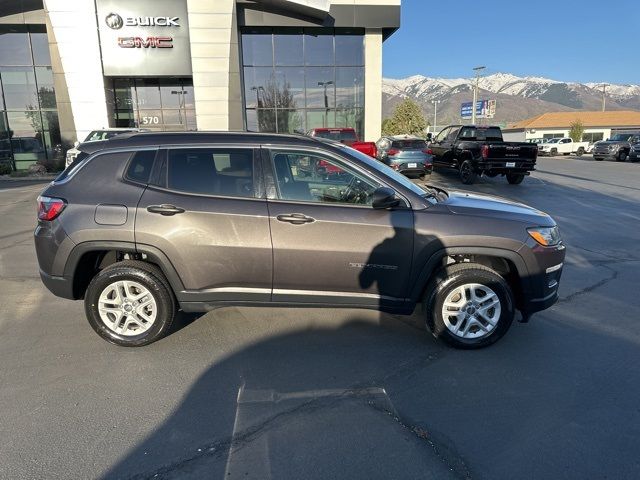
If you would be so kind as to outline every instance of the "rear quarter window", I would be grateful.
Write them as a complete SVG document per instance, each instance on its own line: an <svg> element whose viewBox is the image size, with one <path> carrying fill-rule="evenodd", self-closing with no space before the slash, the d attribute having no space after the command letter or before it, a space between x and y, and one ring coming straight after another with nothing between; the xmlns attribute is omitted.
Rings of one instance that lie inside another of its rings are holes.
<svg viewBox="0 0 640 480"><path fill-rule="evenodd" d="M156 150L149 150L147 151L140 151L136 152L130 162L125 175L126 178L135 182L147 184L149 181L156 154Z"/></svg>

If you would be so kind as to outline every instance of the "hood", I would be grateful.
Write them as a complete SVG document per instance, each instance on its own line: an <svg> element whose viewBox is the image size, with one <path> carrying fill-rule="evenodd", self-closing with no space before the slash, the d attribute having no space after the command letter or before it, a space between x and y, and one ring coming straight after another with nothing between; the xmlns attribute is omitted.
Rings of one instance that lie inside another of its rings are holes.
<svg viewBox="0 0 640 480"><path fill-rule="evenodd" d="M552 226L556 224L550 216L543 212L529 206L500 197L480 194L473 192L450 190L448 199L443 202L452 213L466 215L508 220L521 222L533 226Z"/></svg>

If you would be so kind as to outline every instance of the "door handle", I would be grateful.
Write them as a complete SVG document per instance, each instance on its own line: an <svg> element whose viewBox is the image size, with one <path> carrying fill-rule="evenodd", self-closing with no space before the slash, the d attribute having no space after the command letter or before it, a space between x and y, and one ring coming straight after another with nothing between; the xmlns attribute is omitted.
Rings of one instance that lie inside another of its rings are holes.
<svg viewBox="0 0 640 480"><path fill-rule="evenodd" d="M307 223L311 223L315 221L315 219L307 216L303 214L295 213L287 214L279 215L276 217L278 221L290 223L296 225L301 225Z"/></svg>
<svg viewBox="0 0 640 480"><path fill-rule="evenodd" d="M163 204L161 205L152 205L147 207L147 212L153 213L160 214L164 216L171 216L177 214L183 213L186 211L182 208L173 205L167 204Z"/></svg>

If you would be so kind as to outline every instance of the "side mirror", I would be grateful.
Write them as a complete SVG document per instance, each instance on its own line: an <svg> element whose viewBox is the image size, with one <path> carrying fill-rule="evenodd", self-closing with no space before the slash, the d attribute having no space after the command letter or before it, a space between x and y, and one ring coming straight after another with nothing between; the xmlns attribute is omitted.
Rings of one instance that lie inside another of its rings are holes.
<svg viewBox="0 0 640 480"><path fill-rule="evenodd" d="M427 133L426 137L426 141L431 142L433 138L433 136L431 132Z"/></svg>
<svg viewBox="0 0 640 480"><path fill-rule="evenodd" d="M372 207L375 209L384 209L396 207L400 204L400 200L396 196L396 192L392 189L388 187L380 187L373 192L373 196Z"/></svg>
<svg viewBox="0 0 640 480"><path fill-rule="evenodd" d="M75 141L73 145L74 148L77 148L80 144L80 142L79 141Z"/></svg>

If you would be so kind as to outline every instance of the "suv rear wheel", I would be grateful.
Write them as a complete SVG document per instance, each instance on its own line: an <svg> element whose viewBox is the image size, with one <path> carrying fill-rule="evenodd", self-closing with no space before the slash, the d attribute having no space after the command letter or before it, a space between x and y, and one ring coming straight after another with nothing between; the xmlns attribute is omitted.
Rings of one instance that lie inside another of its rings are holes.
<svg viewBox="0 0 640 480"><path fill-rule="evenodd" d="M514 318L514 303L512 291L503 277L493 270L479 264L465 263L447 267L440 272L428 287L424 302L427 326L434 336L457 348L468 349L480 348L493 344L507 332Z"/></svg>
<svg viewBox="0 0 640 480"><path fill-rule="evenodd" d="M162 338L169 331L175 315L176 307L173 293L161 270L154 265L139 261L123 261L111 265L99 272L90 282L85 295L85 311L90 325L101 337L110 342L122 346L144 346Z"/></svg>

